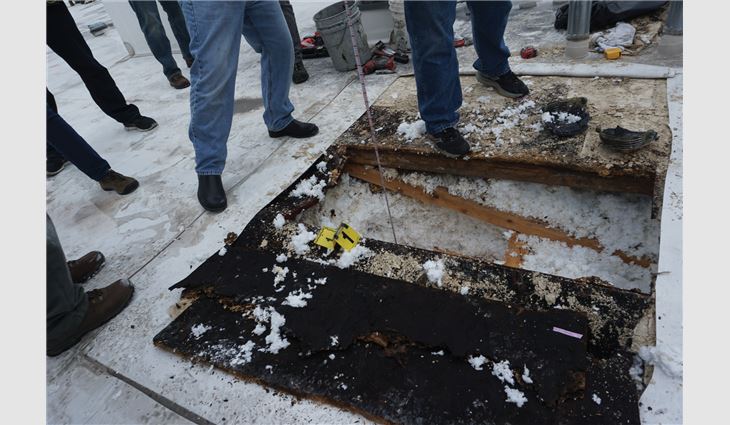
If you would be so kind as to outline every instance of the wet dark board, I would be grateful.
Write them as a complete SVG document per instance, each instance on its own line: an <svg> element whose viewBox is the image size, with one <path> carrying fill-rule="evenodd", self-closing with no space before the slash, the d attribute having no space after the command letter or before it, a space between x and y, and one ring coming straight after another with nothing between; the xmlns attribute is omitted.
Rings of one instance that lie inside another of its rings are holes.
<svg viewBox="0 0 730 425"><path fill-rule="evenodd" d="M586 395L583 389L591 374L586 351L587 321L584 315L564 310L540 312L508 307L501 303L472 298L441 290L292 258L282 265L297 273L297 279L287 279L284 289L276 292L271 269L276 262L273 254L231 247L218 263L207 262L210 276L219 276L206 293L155 338L155 343L181 354L208 362L239 375L287 392L330 402L385 422L406 423L533 423L536 417L548 423L584 423L582 418L595 413L580 407ZM287 319L281 331L292 345L275 354L254 351L250 363L236 362L240 345L252 340L258 347L265 347L264 338L251 333L257 323L245 313L255 305L272 306ZM521 407L505 402L505 385L491 374L491 361L509 360L517 376L527 365L534 383L529 385L516 376L516 384L509 386L524 391L528 401ZM290 292L300 289L314 295L302 309L286 306L281 303ZM466 356L481 354L490 360L481 372L471 368ZM190 331L198 323L213 328L197 339ZM553 332L554 326L584 334L580 339ZM621 411L636 409L636 402L619 406ZM313 284L313 279L327 277L325 285ZM338 342L333 345L330 336L338 336ZM565 408L559 407L571 400L575 400Z"/></svg>

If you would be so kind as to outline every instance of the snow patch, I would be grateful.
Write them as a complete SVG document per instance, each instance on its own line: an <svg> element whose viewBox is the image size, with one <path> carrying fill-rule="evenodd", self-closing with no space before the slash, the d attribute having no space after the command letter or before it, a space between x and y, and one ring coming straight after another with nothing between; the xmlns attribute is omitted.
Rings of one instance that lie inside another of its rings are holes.
<svg viewBox="0 0 730 425"><path fill-rule="evenodd" d="M202 324L198 324L191 327L191 332L195 339L199 339L204 333L211 329L212 329L212 327L207 325Z"/></svg>
<svg viewBox="0 0 730 425"><path fill-rule="evenodd" d="M238 353L231 359L230 364L231 366L242 365L246 364L250 362L252 358L252 352L255 347L255 343L253 341L249 341L244 344L239 346L238 347Z"/></svg>
<svg viewBox="0 0 730 425"><path fill-rule="evenodd" d="M285 220L282 214L279 213L274 219L273 222L273 224L276 229L280 229L284 226L286 221Z"/></svg>
<svg viewBox="0 0 730 425"><path fill-rule="evenodd" d="M282 305L288 305L292 307L298 308L305 307L307 304L306 299L311 299L312 297L311 293L306 293L301 290L297 290L299 291L294 291L290 292L286 298L282 303Z"/></svg>
<svg viewBox="0 0 730 425"><path fill-rule="evenodd" d="M279 263L281 263L286 262L288 258L284 253L280 254L276 257L276 261Z"/></svg>
<svg viewBox="0 0 730 425"><path fill-rule="evenodd" d="M310 251L309 242L313 241L317 236L312 232L308 231L306 227L302 223L298 223L298 233L292 236L289 246L293 249L296 254L301 255L305 254Z"/></svg>
<svg viewBox="0 0 730 425"><path fill-rule="evenodd" d="M218 255L220 256L224 256L227 252L227 248L224 246L218 251Z"/></svg>
<svg viewBox="0 0 730 425"><path fill-rule="evenodd" d="M429 282L436 283L440 288L442 285L442 280L444 272L444 264L443 260L439 259L440 260L429 260L425 262L422 266L427 275Z"/></svg>
<svg viewBox="0 0 730 425"><path fill-rule="evenodd" d="M331 346L335 346L339 343L339 339L338 336L334 335L332 336L330 336L330 344Z"/></svg>
<svg viewBox="0 0 730 425"><path fill-rule="evenodd" d="M592 400L598 405L600 405L602 400L601 399L598 395L594 393L592 396Z"/></svg>
<svg viewBox="0 0 730 425"><path fill-rule="evenodd" d="M515 403L518 407L522 407L527 401L527 399L524 394L524 393L517 389L510 388L506 385L504 389L507 396L506 402Z"/></svg>
<svg viewBox="0 0 730 425"><path fill-rule="evenodd" d="M492 370L492 374L496 377L502 382L507 382L512 385L514 385L514 376L512 371L508 360L504 360L494 364Z"/></svg>
<svg viewBox="0 0 730 425"><path fill-rule="evenodd" d="M300 182L291 193L291 196L296 197L317 197L320 201L324 199L325 195L324 194L323 189L326 185L326 180L320 180L314 175L309 178L301 181Z"/></svg>
<svg viewBox="0 0 730 425"><path fill-rule="evenodd" d="M526 365L524 367L523 373L521 377L522 377L523 382L530 384L534 383L533 382L533 381L530 376L529 377L530 372Z"/></svg>
<svg viewBox="0 0 730 425"><path fill-rule="evenodd" d="M406 122L402 122L397 129L397 133L404 136L406 140L410 142L416 138L423 136L426 132L425 122L422 120L418 120L410 123Z"/></svg>
<svg viewBox="0 0 730 425"><path fill-rule="evenodd" d="M482 367L487 360L483 355L480 355L475 357L471 355L468 359L469 364L476 370L480 371L484 369Z"/></svg>
<svg viewBox="0 0 730 425"><path fill-rule="evenodd" d="M361 259L368 258L375 254L368 248L361 245L357 245L349 251L344 251L336 262L336 266L342 269L347 268L361 260Z"/></svg>

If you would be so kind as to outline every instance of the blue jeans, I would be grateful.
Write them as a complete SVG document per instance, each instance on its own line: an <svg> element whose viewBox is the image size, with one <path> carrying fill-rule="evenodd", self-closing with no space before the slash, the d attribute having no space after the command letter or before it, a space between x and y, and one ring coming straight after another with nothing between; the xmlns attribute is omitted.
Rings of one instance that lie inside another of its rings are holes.
<svg viewBox="0 0 730 425"><path fill-rule="evenodd" d="M456 125L459 120L458 110L462 103L462 95L459 77L459 66L453 42L454 38L453 29L456 11L456 1L415 1L405 0L404 7L407 28L411 46L420 116L425 121L427 133L435 134ZM476 70L489 76L500 76L510 71L508 60L510 54L503 37L511 7L511 1L466 1L471 13L474 46L479 58L472 64Z"/></svg>
<svg viewBox="0 0 730 425"><path fill-rule="evenodd" d="M92 179L98 181L110 170L110 166L108 162L99 156L95 150L59 115L47 103L47 144L53 148L85 174Z"/></svg>
<svg viewBox="0 0 730 425"><path fill-rule="evenodd" d="M130 5L136 15L147 42L154 56L163 66L163 72L168 79L180 71L173 57L170 42L166 35L156 2L147 0L129 0ZM177 0L159 1L167 15L170 26L181 50L184 59L192 59L193 57L190 52L190 38L180 6Z"/></svg>
<svg viewBox="0 0 730 425"><path fill-rule="evenodd" d="M226 145L232 123L235 85L241 34L256 52L261 54L261 78L262 96L265 109L263 116L265 124L270 131L279 131L293 121L292 113L294 108L288 98L294 61L293 45L284 16L277 1L202 1L182 0L182 7L191 37L191 50L195 59L191 72L191 89L190 96L191 118L189 133L196 155L196 172L201 175L220 175L224 169L227 152Z"/></svg>

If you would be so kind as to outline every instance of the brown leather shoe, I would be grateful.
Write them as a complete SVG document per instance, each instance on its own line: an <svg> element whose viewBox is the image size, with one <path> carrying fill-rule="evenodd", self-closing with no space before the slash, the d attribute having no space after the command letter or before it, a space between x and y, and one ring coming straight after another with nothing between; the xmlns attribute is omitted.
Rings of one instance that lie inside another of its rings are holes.
<svg viewBox="0 0 730 425"><path fill-rule="evenodd" d="M93 251L88 253L76 260L72 260L67 262L73 283L84 283L94 276L101 269L105 262L105 257L100 251Z"/></svg>
<svg viewBox="0 0 730 425"><path fill-rule="evenodd" d="M180 73L176 73L169 78L169 81L170 85L176 89L182 89L186 88L190 86L190 81L186 78Z"/></svg>
<svg viewBox="0 0 730 425"><path fill-rule="evenodd" d="M131 299L135 289L127 279L121 279L104 288L94 290L87 292L88 302L88 309L77 330L65 341L57 347L47 347L47 355L52 357L60 354L72 347L81 340L85 334L99 327L121 312L127 306Z"/></svg>
<svg viewBox="0 0 730 425"><path fill-rule="evenodd" d="M122 175L110 169L104 177L99 182L102 189L106 191L115 191L121 195L125 195L134 191L139 185L138 181L133 178Z"/></svg>

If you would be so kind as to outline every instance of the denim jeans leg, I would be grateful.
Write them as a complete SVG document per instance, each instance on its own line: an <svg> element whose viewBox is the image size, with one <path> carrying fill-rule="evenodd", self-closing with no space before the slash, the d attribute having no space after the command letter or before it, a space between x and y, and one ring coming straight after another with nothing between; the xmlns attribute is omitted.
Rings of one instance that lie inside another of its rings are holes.
<svg viewBox="0 0 730 425"><path fill-rule="evenodd" d="M426 2L405 0L404 5L407 30L409 35L417 90L417 94L420 116L425 121L427 132L433 135L457 124L459 119L458 110L462 103L462 96L459 75L459 66L453 42L453 28L456 5L455 1L430 1Z"/></svg>
<svg viewBox="0 0 730 425"><path fill-rule="evenodd" d="M512 5L510 1L468 1L467 4L471 12L473 39L478 58L473 65L476 70L493 77L500 76L510 71L508 60L510 52L504 41L504 34Z"/></svg>
<svg viewBox="0 0 730 425"><path fill-rule="evenodd" d="M173 75L180 72L180 71L172 55L171 46L160 17L156 1L134 0L130 0L129 3L136 15L143 33L148 45L154 56L163 67L163 73L168 79Z"/></svg>
<svg viewBox="0 0 730 425"><path fill-rule="evenodd" d="M293 121L292 113L294 108L289 99L289 92L293 70L294 58L292 40L282 11L278 3L273 1L246 1L246 9L242 32L247 41L255 51L261 54L261 78L262 96L265 109L263 116L264 121L269 131L279 131Z"/></svg>
<svg viewBox="0 0 730 425"><path fill-rule="evenodd" d="M191 69L191 82L190 101L191 119L189 127L189 136L196 152L196 172L201 175L220 175L223 171L227 154L227 141L231 130L234 103L235 85L241 36L245 10L245 3L240 1L203 1L183 0L181 4L191 37L190 50L195 60Z"/></svg>
<svg viewBox="0 0 730 425"><path fill-rule="evenodd" d="M80 170L93 180L99 181L110 169L109 163L98 155L98 153L59 115L53 111L51 107L47 105L47 145L51 146Z"/></svg>
<svg viewBox="0 0 730 425"><path fill-rule="evenodd" d="M186 22L181 10L180 3L176 0L160 0L160 3L163 9L166 13L171 28L180 48L182 54L185 59L192 59L193 57L190 52L190 36L187 27Z"/></svg>

